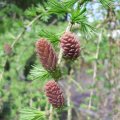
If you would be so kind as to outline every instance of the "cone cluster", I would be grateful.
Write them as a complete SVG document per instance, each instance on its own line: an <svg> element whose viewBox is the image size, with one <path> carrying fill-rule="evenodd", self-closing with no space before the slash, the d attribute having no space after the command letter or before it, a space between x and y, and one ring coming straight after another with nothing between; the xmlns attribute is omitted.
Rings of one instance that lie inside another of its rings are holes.
<svg viewBox="0 0 120 120"><path fill-rule="evenodd" d="M36 42L36 51L41 62L44 68L49 71L54 71L56 69L57 61L57 59L58 61L57 56L52 46L46 39L43 38L41 39Z"/></svg>
<svg viewBox="0 0 120 120"><path fill-rule="evenodd" d="M57 82L53 81L55 80L50 80L52 81L47 82L45 86L45 88L46 96L47 96L49 101L53 106L53 107L57 108L63 106L64 104L64 99L63 94L60 87L58 86Z"/></svg>
<svg viewBox="0 0 120 120"><path fill-rule="evenodd" d="M65 58L72 59L77 59L75 58L79 57L80 53L80 46L77 36L73 33L69 32L65 32L61 38L60 40L61 42L61 46L63 50L63 54Z"/></svg>
<svg viewBox="0 0 120 120"><path fill-rule="evenodd" d="M55 80L58 80L60 78L61 74L60 69L57 67L57 63L58 59L56 54L55 51L50 43L44 38L42 38L36 42L36 51L39 58L43 66L51 75ZM77 38L75 34L70 32L65 32L60 39L61 46L63 50L63 56L68 59L75 59L79 56L80 52L80 45ZM49 103L51 103L53 107L58 108L63 106L64 104L64 100L63 93L58 83L53 80L46 82L45 88L46 96L48 97Z"/></svg>

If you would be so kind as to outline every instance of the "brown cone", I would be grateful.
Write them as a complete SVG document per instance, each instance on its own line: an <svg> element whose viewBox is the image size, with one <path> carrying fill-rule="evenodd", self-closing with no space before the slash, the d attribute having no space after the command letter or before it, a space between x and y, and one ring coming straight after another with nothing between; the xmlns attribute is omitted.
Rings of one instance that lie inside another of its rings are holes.
<svg viewBox="0 0 120 120"><path fill-rule="evenodd" d="M65 58L74 59L76 59L80 54L80 45L78 39L74 33L69 32L65 32L61 38L60 41L61 39L61 45L63 49L63 53Z"/></svg>
<svg viewBox="0 0 120 120"><path fill-rule="evenodd" d="M46 96L47 96L49 101L53 106L53 107L58 108L58 107L62 107L64 103L64 99L63 94L60 88L57 83L58 82L56 82L53 80L49 81L45 86Z"/></svg>
<svg viewBox="0 0 120 120"><path fill-rule="evenodd" d="M57 61L57 57L55 52L53 48L52 49L52 45L45 39L43 38L39 40L36 42L36 51L38 55L38 57L39 57L42 64L45 69L49 71L54 71L56 69Z"/></svg>
<svg viewBox="0 0 120 120"><path fill-rule="evenodd" d="M12 53L12 49L10 45L6 43L5 45L4 43L4 51L6 55L10 55Z"/></svg>

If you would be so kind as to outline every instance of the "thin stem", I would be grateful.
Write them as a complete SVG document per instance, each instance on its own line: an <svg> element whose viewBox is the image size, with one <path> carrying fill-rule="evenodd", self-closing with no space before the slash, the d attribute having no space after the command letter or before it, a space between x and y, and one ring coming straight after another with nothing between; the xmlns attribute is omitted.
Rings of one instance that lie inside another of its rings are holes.
<svg viewBox="0 0 120 120"><path fill-rule="evenodd" d="M17 42L23 35L25 32L25 28L16 38L13 42L11 46L12 49Z"/></svg>
<svg viewBox="0 0 120 120"><path fill-rule="evenodd" d="M72 110L70 106L71 106L71 96L70 89L70 85L68 84L67 98L67 106L69 107L67 116L67 120L71 120L72 118L72 113L71 115L72 111ZM67 28L66 27L66 32L69 32L70 31L72 27L72 23L70 21ZM68 74L68 79L72 78L70 77L71 75L71 70L70 69L70 74Z"/></svg>
<svg viewBox="0 0 120 120"><path fill-rule="evenodd" d="M96 58L93 64L94 68L93 69L94 73L93 74L93 81L92 85L94 85L96 81L97 71L97 62L99 54L100 46L100 45L102 38L102 31L99 35L99 39L98 40L96 54ZM90 111L92 104L92 97L94 92L92 88L90 95L90 98L88 108Z"/></svg>
<svg viewBox="0 0 120 120"><path fill-rule="evenodd" d="M31 25L41 17L41 15L36 16L26 27L25 26L22 32L18 35L14 41L11 46L13 49L14 46L21 37L22 37L26 30L26 28L30 27Z"/></svg>
<svg viewBox="0 0 120 120"><path fill-rule="evenodd" d="M72 23L70 22L69 21L67 28L66 27L66 32L69 32L70 31L72 27Z"/></svg>
<svg viewBox="0 0 120 120"><path fill-rule="evenodd" d="M72 114L71 116L72 111L71 106L71 99L70 101L71 96L70 89L70 85L68 85L67 98L67 103L68 109L67 120L71 120L72 118Z"/></svg>
<svg viewBox="0 0 120 120"><path fill-rule="evenodd" d="M46 100L46 102L45 111L47 118L49 114L48 113L49 109L48 111L48 100Z"/></svg>
<svg viewBox="0 0 120 120"><path fill-rule="evenodd" d="M28 25L27 27L29 27L36 21L41 17L41 13L40 15L36 16Z"/></svg>
<svg viewBox="0 0 120 120"><path fill-rule="evenodd" d="M58 65L61 63L63 51L61 47L60 50L58 58ZM69 21L67 28L66 27L66 32L70 31L72 27L71 21L70 23Z"/></svg>
<svg viewBox="0 0 120 120"><path fill-rule="evenodd" d="M58 58L58 65L61 63L63 51L60 47L60 50Z"/></svg>
<svg viewBox="0 0 120 120"><path fill-rule="evenodd" d="M71 102L71 98L70 85L71 81L72 83L71 79L73 71L71 68L70 71L68 74L68 81L69 79L68 83L67 94L67 101L68 111L67 116L67 120L72 120L72 111Z"/></svg>
<svg viewBox="0 0 120 120"><path fill-rule="evenodd" d="M76 81L72 79L71 79L74 84L79 88L82 93L83 91L83 89L81 85Z"/></svg>
<svg viewBox="0 0 120 120"><path fill-rule="evenodd" d="M53 106L51 104L50 109L50 113L49 120L53 120Z"/></svg>

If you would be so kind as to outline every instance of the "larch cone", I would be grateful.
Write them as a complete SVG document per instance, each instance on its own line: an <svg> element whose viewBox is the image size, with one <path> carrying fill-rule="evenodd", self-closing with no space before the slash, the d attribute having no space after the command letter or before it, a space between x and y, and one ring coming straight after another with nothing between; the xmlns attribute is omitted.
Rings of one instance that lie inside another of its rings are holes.
<svg viewBox="0 0 120 120"><path fill-rule="evenodd" d="M59 87L58 83L53 80L52 80L50 81L49 81L46 83L45 88L46 96L48 97L49 103L50 103L54 106L52 107L58 108L62 107L64 104L64 99L63 94L60 87Z"/></svg>
<svg viewBox="0 0 120 120"><path fill-rule="evenodd" d="M36 42L36 51L41 62L44 68L49 71L54 71L56 69L57 61L58 59L56 54L52 46L46 39L43 38L39 40Z"/></svg>
<svg viewBox="0 0 120 120"><path fill-rule="evenodd" d="M79 41L77 37L74 33L70 32L65 32L60 39L62 50L63 48L63 55L65 58L72 59L77 59L75 58L79 57L80 53L80 45Z"/></svg>

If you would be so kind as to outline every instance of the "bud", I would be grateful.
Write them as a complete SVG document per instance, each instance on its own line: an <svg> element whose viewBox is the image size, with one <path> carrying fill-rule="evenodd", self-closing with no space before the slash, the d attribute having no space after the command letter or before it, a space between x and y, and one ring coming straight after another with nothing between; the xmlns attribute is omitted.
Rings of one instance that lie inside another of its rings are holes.
<svg viewBox="0 0 120 120"><path fill-rule="evenodd" d="M12 49L10 45L6 43L5 45L4 43L4 51L6 55L10 55L12 53Z"/></svg>
<svg viewBox="0 0 120 120"><path fill-rule="evenodd" d="M48 84L45 85L45 89L46 95L47 96L49 101L53 106L54 107L56 108L61 107L64 105L64 99L63 94L59 86L58 87L58 83L53 80L50 81L46 83Z"/></svg>
<svg viewBox="0 0 120 120"><path fill-rule="evenodd" d="M36 42L36 51L41 62L44 68L49 71L54 71L56 69L57 61L57 56L52 46L46 39L43 38L39 40Z"/></svg>
<svg viewBox="0 0 120 120"><path fill-rule="evenodd" d="M60 40L61 42L61 46L63 50L63 55L65 58L72 59L77 59L75 58L79 57L80 53L80 46L77 36L73 33L69 32L65 32L61 38Z"/></svg>

